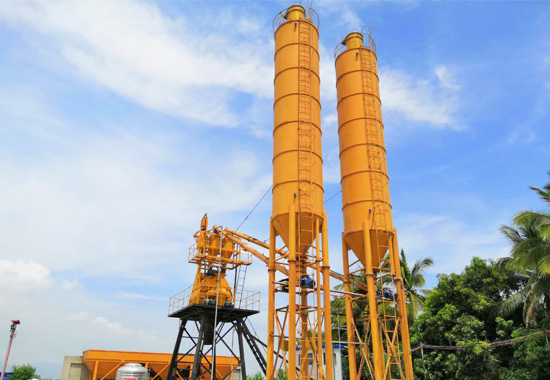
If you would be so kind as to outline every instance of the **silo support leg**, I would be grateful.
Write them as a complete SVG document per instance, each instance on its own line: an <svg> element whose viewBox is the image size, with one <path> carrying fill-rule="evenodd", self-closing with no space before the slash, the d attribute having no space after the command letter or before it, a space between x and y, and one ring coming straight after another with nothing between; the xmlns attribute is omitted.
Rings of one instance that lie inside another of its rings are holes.
<svg viewBox="0 0 550 380"><path fill-rule="evenodd" d="M268 304L268 325L267 348L267 361L266 380L273 380L274 376L274 331L275 309L275 262L276 240L276 235L272 220L270 220L270 235L269 256L268 267L269 281Z"/></svg>
<svg viewBox="0 0 550 380"><path fill-rule="evenodd" d="M327 380L333 380L333 357L332 334L332 320L331 307L330 284L330 273L328 245L328 220L327 213L324 211L324 219L322 227L322 244L323 262L322 266L323 278L323 292L324 300L323 304L324 308L325 338L325 354L326 376Z"/></svg>
<svg viewBox="0 0 550 380"><path fill-rule="evenodd" d="M345 308L346 322L348 346L348 354L349 366L350 380L358 380L359 378L357 373L356 360L355 339L353 313L353 309L351 297L349 293L351 293L350 283L349 268L348 248L344 238L344 234L342 234L342 248L343 258L344 280L344 289L347 294L345 296Z"/></svg>
<svg viewBox="0 0 550 380"><path fill-rule="evenodd" d="M366 221L363 224L364 249L365 261L366 264L365 271L368 293L369 318L371 329L371 335L374 363L374 372L375 380L382 380L384 375L384 355L382 342L380 334L378 308L376 298L376 288L375 277L373 269L372 258L370 233Z"/></svg>
<svg viewBox="0 0 550 380"><path fill-rule="evenodd" d="M396 231L394 229L391 240L391 253L393 257L393 261L395 268L395 281L397 290L399 314L401 321L401 325L402 345L405 368L405 375L407 380L413 380L413 367L410 343L410 337L406 307L406 298L404 290L404 286L402 277L399 253L398 252L398 247Z"/></svg>
<svg viewBox="0 0 550 380"><path fill-rule="evenodd" d="M288 366L289 370L287 374L288 380L296 380L296 371L294 370L296 367L296 231L295 208L294 202L291 202L289 209L289 245L288 249L289 279L289 303L287 311L288 315Z"/></svg>

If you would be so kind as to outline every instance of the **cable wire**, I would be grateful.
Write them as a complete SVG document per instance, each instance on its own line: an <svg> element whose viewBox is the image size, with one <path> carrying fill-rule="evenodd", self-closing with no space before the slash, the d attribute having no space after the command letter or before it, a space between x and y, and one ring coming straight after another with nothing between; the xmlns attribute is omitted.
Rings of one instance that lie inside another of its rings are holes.
<svg viewBox="0 0 550 380"><path fill-rule="evenodd" d="M515 338L502 341L492 342L493 343L484 342L474 345L480 347L497 347L517 343L525 341L542 336L550 335L550 332L544 330L537 332L533 333L523 336ZM462 350L470 346L445 346L433 345L423 343L411 349L411 352L415 352L423 349L444 350Z"/></svg>
<svg viewBox="0 0 550 380"><path fill-rule="evenodd" d="M323 203L325 204L327 203L342 192L341 190L339 191L335 194L333 195Z"/></svg>
<svg viewBox="0 0 550 380"><path fill-rule="evenodd" d="M249 217L263 200L272 188L274 186L270 186L268 190L267 190L256 204L236 229L235 231L238 231L240 228L246 221Z"/></svg>

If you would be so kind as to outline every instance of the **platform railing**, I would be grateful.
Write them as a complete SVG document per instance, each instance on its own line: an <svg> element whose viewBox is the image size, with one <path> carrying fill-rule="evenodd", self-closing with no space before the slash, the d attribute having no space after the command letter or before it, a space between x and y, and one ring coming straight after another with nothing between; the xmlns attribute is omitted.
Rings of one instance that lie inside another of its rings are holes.
<svg viewBox="0 0 550 380"><path fill-rule="evenodd" d="M260 291L243 290L242 294L234 298L230 304L218 305L221 307L232 307L240 309L255 311L260 311ZM193 290L193 286L189 286L170 298L168 310L168 315L171 315L181 310L190 305L191 298ZM216 295L217 287L202 286L199 298L204 301L200 304L205 305L216 306L216 297L207 297L208 292Z"/></svg>
<svg viewBox="0 0 550 380"><path fill-rule="evenodd" d="M189 247L188 261L191 263L201 263L206 262L214 264L226 265L226 269L233 269L240 265L250 265L252 262L252 254L237 247L229 257L224 257L217 253L216 255L210 255L203 249L198 249L196 243ZM206 248L211 251L211 247L207 245Z"/></svg>

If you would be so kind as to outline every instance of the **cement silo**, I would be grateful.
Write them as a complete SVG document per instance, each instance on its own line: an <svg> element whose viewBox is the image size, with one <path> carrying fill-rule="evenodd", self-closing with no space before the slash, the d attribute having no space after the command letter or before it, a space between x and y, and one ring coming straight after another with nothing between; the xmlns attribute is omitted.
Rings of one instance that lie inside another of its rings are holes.
<svg viewBox="0 0 550 380"><path fill-rule="evenodd" d="M370 327L364 339L372 355L361 355L371 368L375 380L390 378L391 371L400 373L402 379L412 380L412 365L406 307L395 229L393 228L392 215L381 109L376 49L370 33L352 32L345 38L335 52L336 61L338 126L339 137L344 227L342 238L345 285L346 291L350 291L349 280L364 276L368 290L364 300L368 305L366 312ZM352 302L349 296L346 302L346 311L348 335L350 342L350 352L355 352ZM349 355L350 379L358 375L355 355ZM348 250L352 251L358 260L349 260ZM405 375L401 371L402 362L405 368Z"/></svg>
<svg viewBox="0 0 550 380"><path fill-rule="evenodd" d="M279 369L288 368L287 376L289 380L312 378L332 379L332 343L330 323L330 295L326 214L324 210L322 170L319 59L318 44L319 36L315 12L297 4L280 12L274 21L275 46L273 184L273 204L270 234L269 286L268 354L267 379L271 380L276 377ZM288 267L289 277L277 280L275 276L276 266ZM323 366L323 343L326 347L326 370ZM277 246L277 235L285 245L281 251ZM276 305L276 297L283 301ZM299 351L299 363L295 362Z"/></svg>

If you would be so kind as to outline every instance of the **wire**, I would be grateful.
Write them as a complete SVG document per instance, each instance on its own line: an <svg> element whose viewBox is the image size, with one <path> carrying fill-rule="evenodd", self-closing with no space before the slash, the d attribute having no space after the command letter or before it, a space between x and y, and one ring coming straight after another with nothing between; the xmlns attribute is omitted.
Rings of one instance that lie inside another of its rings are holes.
<svg viewBox="0 0 550 380"><path fill-rule="evenodd" d="M478 344L474 346L481 347L497 347L517 343L525 341L542 336L550 335L550 332L546 331L540 331L528 335L506 340L489 343L485 343L485 342ZM443 346L433 345L421 343L420 345L411 349L411 352L415 352L423 349L446 350L463 350L469 346Z"/></svg>
<svg viewBox="0 0 550 380"><path fill-rule="evenodd" d="M263 200L272 188L274 186L270 186L268 190L267 190L256 204L236 229L235 231L238 231L240 228L246 221L249 217Z"/></svg>
<svg viewBox="0 0 550 380"><path fill-rule="evenodd" d="M327 203L335 197L342 192L341 190L339 191L335 194L333 195L323 203L325 204Z"/></svg>

